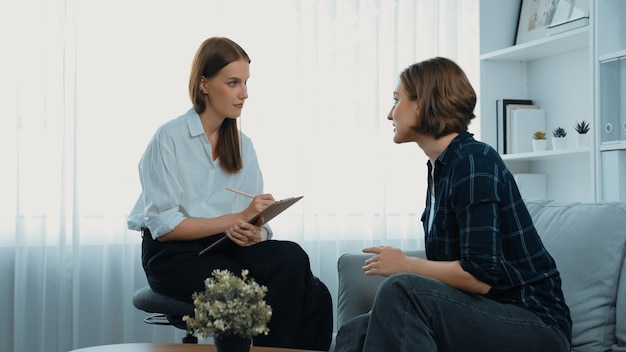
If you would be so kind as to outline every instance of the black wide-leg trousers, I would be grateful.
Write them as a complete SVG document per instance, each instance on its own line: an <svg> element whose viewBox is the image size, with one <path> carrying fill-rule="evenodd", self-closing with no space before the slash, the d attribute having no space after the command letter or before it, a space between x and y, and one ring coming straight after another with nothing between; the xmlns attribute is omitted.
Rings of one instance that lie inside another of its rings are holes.
<svg viewBox="0 0 626 352"><path fill-rule="evenodd" d="M142 262L149 284L153 290L192 303L192 293L204 290L204 280L211 276L214 269L229 270L238 276L244 268L256 282L267 287L266 301L272 308L272 317L268 326L270 330L269 335L259 335L253 339L253 345L327 351L331 343L333 325L332 298L326 286L312 274L308 254L296 243L288 241L267 240L249 247L240 247L230 242L209 253L202 255L197 254L221 236L216 236L194 241L175 241L161 242L153 240L148 230L143 231Z"/></svg>

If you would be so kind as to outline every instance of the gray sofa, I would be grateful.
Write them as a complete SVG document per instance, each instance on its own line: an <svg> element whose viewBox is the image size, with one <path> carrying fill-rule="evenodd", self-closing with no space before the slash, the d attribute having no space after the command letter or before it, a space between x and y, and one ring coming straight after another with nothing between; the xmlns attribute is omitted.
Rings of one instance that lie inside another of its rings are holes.
<svg viewBox="0 0 626 352"><path fill-rule="evenodd" d="M546 200L526 200L527 206L532 216L538 231L545 245L555 259L562 278L565 298L570 308L573 324L573 338L572 351L598 351L626 352L626 204L614 202L562 202ZM366 277L362 271L363 262L371 255L347 253L341 256L338 261L338 292L337 323L339 327L355 316L369 311L377 288L384 277ZM409 255L425 257L423 251L406 251Z"/></svg>

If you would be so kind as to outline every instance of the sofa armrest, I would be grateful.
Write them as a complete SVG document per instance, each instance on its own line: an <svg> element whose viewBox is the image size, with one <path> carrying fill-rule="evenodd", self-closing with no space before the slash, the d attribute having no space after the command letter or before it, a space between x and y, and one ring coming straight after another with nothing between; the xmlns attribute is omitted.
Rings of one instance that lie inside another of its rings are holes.
<svg viewBox="0 0 626 352"><path fill-rule="evenodd" d="M368 312L371 308L377 289L385 277L381 276L366 276L363 272L362 268L365 261L373 255L365 254L345 253L338 260L338 285L337 326L340 327L346 322L354 317ZM417 257L425 258L425 254L423 250L405 251L406 255Z"/></svg>

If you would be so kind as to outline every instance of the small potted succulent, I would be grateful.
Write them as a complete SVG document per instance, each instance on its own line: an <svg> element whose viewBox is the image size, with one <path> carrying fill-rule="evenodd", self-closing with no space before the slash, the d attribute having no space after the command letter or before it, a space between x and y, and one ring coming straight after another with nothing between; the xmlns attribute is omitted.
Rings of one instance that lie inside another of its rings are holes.
<svg viewBox="0 0 626 352"><path fill-rule="evenodd" d="M589 144L590 134L587 133L590 131L590 125L587 121L583 120L580 122L578 122L573 126L577 133L575 139L577 148L589 146Z"/></svg>
<svg viewBox="0 0 626 352"><path fill-rule="evenodd" d="M567 134L566 130L562 127L556 127L552 132L554 138L552 139L553 147L554 150L561 149L563 149L567 147L567 139L565 138Z"/></svg>
<svg viewBox="0 0 626 352"><path fill-rule="evenodd" d="M546 133L543 131L536 131L533 135L532 147L534 152L543 151L546 149L547 141L546 137Z"/></svg>

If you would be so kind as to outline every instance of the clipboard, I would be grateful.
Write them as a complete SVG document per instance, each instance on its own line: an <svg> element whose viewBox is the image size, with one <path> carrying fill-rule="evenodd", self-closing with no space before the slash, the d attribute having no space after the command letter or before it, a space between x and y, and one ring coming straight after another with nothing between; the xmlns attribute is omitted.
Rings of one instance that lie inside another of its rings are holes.
<svg viewBox="0 0 626 352"><path fill-rule="evenodd" d="M297 197L292 197L281 200L278 201L269 206L262 211L251 219L248 223L255 223L259 218L264 217L264 223L268 223L272 219L294 204L298 201L304 197L302 196ZM228 238L225 234L222 237L201 251L200 251L198 255L202 255L209 252L218 247L222 244L227 243Z"/></svg>

